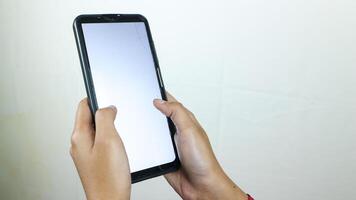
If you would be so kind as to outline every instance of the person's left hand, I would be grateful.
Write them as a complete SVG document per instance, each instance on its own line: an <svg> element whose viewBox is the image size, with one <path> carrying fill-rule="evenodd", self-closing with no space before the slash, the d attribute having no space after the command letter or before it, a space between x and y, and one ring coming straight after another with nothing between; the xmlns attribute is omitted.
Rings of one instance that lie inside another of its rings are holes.
<svg viewBox="0 0 356 200"><path fill-rule="evenodd" d="M130 198L131 186L131 179L128 161L124 146L115 128L114 123L117 111L115 107L113 106L97 110L95 117L96 127L94 130L94 124L86 97L79 104L77 112L75 125L71 141L70 153L76 166L88 200L94 199L99 200L103 199L108 200L114 199L126 200Z"/></svg>

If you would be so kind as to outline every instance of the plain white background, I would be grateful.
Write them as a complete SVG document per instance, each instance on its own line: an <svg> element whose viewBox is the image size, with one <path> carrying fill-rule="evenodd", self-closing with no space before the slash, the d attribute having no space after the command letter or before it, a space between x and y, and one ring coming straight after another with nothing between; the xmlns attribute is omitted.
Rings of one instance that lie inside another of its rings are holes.
<svg viewBox="0 0 356 200"><path fill-rule="evenodd" d="M352 198L356 195L356 124L356 36L356 2L352 0L296 0L202 1L96 1L92 0L70 1L39 0L31 1L14 0L8 1L0 0L0 7L0 182L0 199L28 199L32 200L63 199L84 199L83 191L76 171L69 155L70 138L77 102L85 96L85 92L72 29L72 21L76 15L84 13L140 13L145 15L150 23L166 88L194 112L208 133L219 160L229 175L244 189L259 199L313 199L328 200ZM162 177L133 185L132 199L180 199Z"/></svg>

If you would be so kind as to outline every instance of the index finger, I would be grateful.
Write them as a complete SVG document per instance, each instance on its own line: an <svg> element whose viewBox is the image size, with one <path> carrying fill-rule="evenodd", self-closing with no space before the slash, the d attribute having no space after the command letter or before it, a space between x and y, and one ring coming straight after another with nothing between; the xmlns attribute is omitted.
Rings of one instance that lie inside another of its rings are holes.
<svg viewBox="0 0 356 200"><path fill-rule="evenodd" d="M175 97L174 97L167 91L166 90L166 94L168 102L178 102ZM189 109L185 108L185 109L188 113L190 117L194 122L199 124L199 123L195 117L194 115Z"/></svg>
<svg viewBox="0 0 356 200"><path fill-rule="evenodd" d="M89 108L88 102L87 98L85 98L80 101L80 102L77 109L75 123L74 130L92 130L93 128L93 124L91 112Z"/></svg>
<svg viewBox="0 0 356 200"><path fill-rule="evenodd" d="M84 99L80 101L76 114L76 116L74 128L72 138L72 147L80 145L79 146L83 144L83 145L88 147L92 146L94 139L94 130L91 112L88 103L87 98L84 98Z"/></svg>
<svg viewBox="0 0 356 200"><path fill-rule="evenodd" d="M168 91L164 91L166 92L167 100L170 102L176 102L178 101L174 98L176 97L173 97Z"/></svg>
<svg viewBox="0 0 356 200"><path fill-rule="evenodd" d="M103 134L106 135L106 134L110 134L116 131L114 123L116 116L117 110L115 106L108 106L110 107L102 108L96 111L95 116L96 131L98 135L99 136Z"/></svg>

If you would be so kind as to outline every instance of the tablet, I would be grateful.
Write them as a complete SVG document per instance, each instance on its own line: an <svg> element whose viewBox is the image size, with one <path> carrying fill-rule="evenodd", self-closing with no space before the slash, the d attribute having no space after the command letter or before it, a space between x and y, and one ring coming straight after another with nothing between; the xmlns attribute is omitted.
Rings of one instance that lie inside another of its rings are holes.
<svg viewBox="0 0 356 200"><path fill-rule="evenodd" d="M124 144L127 154L133 183L174 171L179 168L179 160L173 137L176 129L171 120L154 107L153 102L154 98L167 99L148 22L142 15L134 14L102 14L98 15L80 15L74 21L73 26L87 94L93 116L97 109L111 105L115 105L119 110L114 124Z"/></svg>

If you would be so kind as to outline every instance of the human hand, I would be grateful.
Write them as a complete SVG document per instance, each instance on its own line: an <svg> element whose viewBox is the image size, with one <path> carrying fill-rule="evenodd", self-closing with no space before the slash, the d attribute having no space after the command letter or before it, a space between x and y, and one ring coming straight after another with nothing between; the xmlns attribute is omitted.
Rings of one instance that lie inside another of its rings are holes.
<svg viewBox="0 0 356 200"><path fill-rule="evenodd" d="M174 98L174 97L167 93L168 101L159 100L159 99L154 100L155 107L172 120L176 126L177 132L175 135L175 141L177 146L178 152L182 167L177 171L165 175L165 178L178 194L184 199L231 199L238 200L247 199L247 195L227 176L218 162L214 154L207 135L193 114Z"/></svg>
<svg viewBox="0 0 356 200"><path fill-rule="evenodd" d="M71 140L71 144L70 153L77 169L88 200L94 199L97 200L109 200L113 199L118 200L126 200L130 198L131 186L131 179L128 161L124 146L115 128L114 123L117 111L115 107L111 106L106 108L100 109L95 113L96 128L94 130L94 124L86 97L79 104L76 116L76 120L73 133Z"/></svg>

